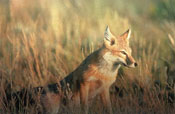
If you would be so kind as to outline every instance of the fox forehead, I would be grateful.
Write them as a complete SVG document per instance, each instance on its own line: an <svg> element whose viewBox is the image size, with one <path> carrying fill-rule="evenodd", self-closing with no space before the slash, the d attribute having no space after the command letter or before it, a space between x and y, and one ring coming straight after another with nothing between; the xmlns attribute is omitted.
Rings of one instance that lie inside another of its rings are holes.
<svg viewBox="0 0 175 114"><path fill-rule="evenodd" d="M130 51L131 50L129 44L129 40L128 39L124 39L119 37L115 37L111 38L112 40L111 45L108 45L107 48L114 51L122 51L120 50Z"/></svg>
<svg viewBox="0 0 175 114"><path fill-rule="evenodd" d="M120 38L117 38L116 40L116 44L115 44L113 49L119 51L124 51L128 53L132 53L130 52L132 51L129 44L129 40Z"/></svg>

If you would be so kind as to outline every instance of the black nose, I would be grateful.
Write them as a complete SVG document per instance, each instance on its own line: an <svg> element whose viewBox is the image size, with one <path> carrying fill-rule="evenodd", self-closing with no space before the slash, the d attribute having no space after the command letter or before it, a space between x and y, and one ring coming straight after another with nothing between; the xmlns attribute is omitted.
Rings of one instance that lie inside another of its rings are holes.
<svg viewBox="0 0 175 114"><path fill-rule="evenodd" d="M135 68L137 66L139 65L136 63L134 63Z"/></svg>

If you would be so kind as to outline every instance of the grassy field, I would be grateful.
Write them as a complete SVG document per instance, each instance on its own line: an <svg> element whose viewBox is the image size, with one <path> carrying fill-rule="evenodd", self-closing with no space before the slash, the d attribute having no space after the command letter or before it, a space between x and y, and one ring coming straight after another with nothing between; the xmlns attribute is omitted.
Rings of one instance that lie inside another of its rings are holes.
<svg viewBox="0 0 175 114"><path fill-rule="evenodd" d="M138 67L134 69L130 69L123 67L121 68L115 84L111 88L111 97L114 113L175 113L174 104L175 97L168 98L170 92L174 97L175 89L174 85L175 81L175 46L174 42L175 38L175 13L174 0L154 0L156 1L148 0L144 1L134 0L91 0L87 1L83 0L29 0L0 0L0 85L0 101L4 96L4 91L6 90L14 92L26 88L42 86L59 81L76 68L86 56L101 46L103 41L104 30L108 24L113 33L118 36L129 28L132 28L131 45L133 51L132 54L138 63ZM90 113L95 114L102 114L103 112L98 96L91 107ZM30 111L21 110L21 113L33 113L38 109L34 107L30 107ZM63 108L62 113L74 113L71 110L67 112ZM10 113L8 105L6 108L7 113Z"/></svg>

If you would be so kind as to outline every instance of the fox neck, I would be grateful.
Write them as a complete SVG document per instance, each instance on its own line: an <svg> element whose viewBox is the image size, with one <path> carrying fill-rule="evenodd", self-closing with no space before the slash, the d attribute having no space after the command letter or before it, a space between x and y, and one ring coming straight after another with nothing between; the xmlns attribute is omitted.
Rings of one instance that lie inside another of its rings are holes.
<svg viewBox="0 0 175 114"><path fill-rule="evenodd" d="M101 73L107 76L109 76L116 77L119 69L121 65L120 65L118 61L116 61L116 58L112 57L110 52L106 52L100 60L99 65L99 69Z"/></svg>

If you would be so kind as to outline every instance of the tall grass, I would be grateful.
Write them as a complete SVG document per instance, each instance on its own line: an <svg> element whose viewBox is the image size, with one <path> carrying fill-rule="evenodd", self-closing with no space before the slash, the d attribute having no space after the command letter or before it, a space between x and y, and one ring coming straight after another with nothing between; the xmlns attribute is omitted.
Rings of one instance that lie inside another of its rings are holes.
<svg viewBox="0 0 175 114"><path fill-rule="evenodd" d="M113 33L117 36L119 35L129 28L133 29L132 30L131 46L133 50L133 55L139 65L136 69L130 69L122 67L120 74L115 83L111 91L115 91L115 86L120 88L120 92L123 91L124 95L121 99L116 92L112 95L113 107L116 113L171 113L175 112L169 106L164 98L159 98L159 96L164 96L166 93L165 87L167 83L166 67L162 58L169 61L173 58L171 50L168 46L168 33L174 35L173 31L175 27L167 24L158 25L151 20L142 18L133 10L130 11L116 8L122 5L126 6L126 2L122 2L111 0L110 1L104 0L87 1L79 0L66 1L56 0L33 0L27 1L13 0L9 1L2 0L0 4L0 73L1 91L10 88L11 91L17 91L23 88L34 87L42 85L46 85L50 83L57 82L68 74L77 67L86 56L101 46L103 42L103 35L106 25L109 25ZM158 91L154 85L157 80L159 83ZM91 109L97 111L101 105L99 105ZM134 86L138 89L136 91L132 90ZM132 9L133 5L129 5L128 8ZM144 89L144 94L139 90ZM2 91L1 96L3 96Z"/></svg>

